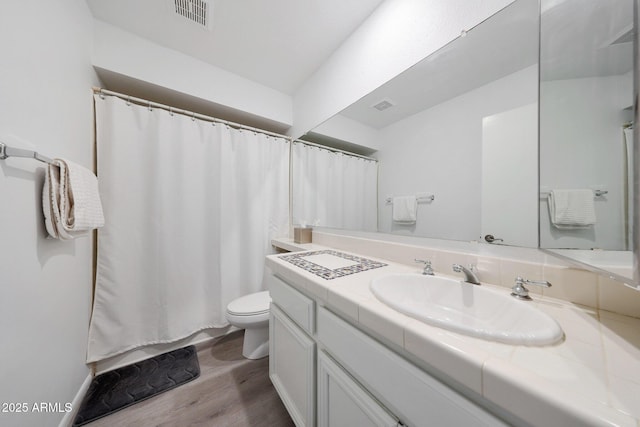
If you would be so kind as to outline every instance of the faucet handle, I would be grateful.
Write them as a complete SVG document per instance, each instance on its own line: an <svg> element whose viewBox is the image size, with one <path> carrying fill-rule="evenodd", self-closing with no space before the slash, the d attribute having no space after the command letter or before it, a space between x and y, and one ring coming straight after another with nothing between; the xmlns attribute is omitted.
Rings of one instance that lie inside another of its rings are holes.
<svg viewBox="0 0 640 427"><path fill-rule="evenodd" d="M527 284L534 285L544 287L551 287L552 285L550 282L546 281L533 281L526 279L523 278L519 276L515 278L517 283L519 281Z"/></svg>
<svg viewBox="0 0 640 427"><path fill-rule="evenodd" d="M529 290L524 286L525 284L538 286L545 287L550 287L553 285L547 281L533 281L525 279L518 275L515 280L514 286L512 287L512 291L511 295L519 299L526 300L531 300L531 297L529 295Z"/></svg>
<svg viewBox="0 0 640 427"><path fill-rule="evenodd" d="M425 264L425 266L422 274L427 275L434 275L434 272L430 260L426 260L418 259L417 258L413 261L417 263Z"/></svg>

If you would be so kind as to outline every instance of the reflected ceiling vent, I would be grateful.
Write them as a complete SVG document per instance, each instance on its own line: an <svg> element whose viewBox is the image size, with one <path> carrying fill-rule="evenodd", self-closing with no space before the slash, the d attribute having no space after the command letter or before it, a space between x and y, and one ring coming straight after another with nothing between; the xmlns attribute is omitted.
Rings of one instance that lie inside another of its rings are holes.
<svg viewBox="0 0 640 427"><path fill-rule="evenodd" d="M371 106L379 111L383 111L392 107L397 104L391 100L387 98L386 98L382 100Z"/></svg>
<svg viewBox="0 0 640 427"><path fill-rule="evenodd" d="M608 39L604 41L600 48L606 48L611 46L634 42L633 41L634 37L635 37L635 33L633 25L629 25L619 30L615 35Z"/></svg>
<svg viewBox="0 0 640 427"><path fill-rule="evenodd" d="M634 33L634 32L633 28L621 35L610 44L612 45L625 43L629 43L633 41Z"/></svg>
<svg viewBox="0 0 640 427"><path fill-rule="evenodd" d="M170 0L170 4L173 11L178 15L205 29L209 30L211 29L212 15L212 6L210 1L200 0Z"/></svg>

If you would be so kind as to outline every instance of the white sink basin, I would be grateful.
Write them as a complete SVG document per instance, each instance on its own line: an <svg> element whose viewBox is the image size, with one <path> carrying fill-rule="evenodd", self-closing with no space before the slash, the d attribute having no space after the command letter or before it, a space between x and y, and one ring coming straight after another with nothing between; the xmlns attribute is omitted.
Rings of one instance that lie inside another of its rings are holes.
<svg viewBox="0 0 640 427"><path fill-rule="evenodd" d="M414 274L392 274L373 280L370 286L371 291L381 302L398 311L428 324L479 338L517 345L537 346L551 344L563 339L563 331L553 318L533 306L531 302L517 300L509 295L509 290L505 288L503 292L443 277Z"/></svg>

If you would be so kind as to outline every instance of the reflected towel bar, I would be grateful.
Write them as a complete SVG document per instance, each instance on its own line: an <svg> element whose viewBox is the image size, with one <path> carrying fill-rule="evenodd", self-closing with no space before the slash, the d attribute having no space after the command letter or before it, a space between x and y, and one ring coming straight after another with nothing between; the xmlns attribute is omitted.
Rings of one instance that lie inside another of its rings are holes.
<svg viewBox="0 0 640 427"><path fill-rule="evenodd" d="M10 147L0 141L0 160L3 160L9 157L13 157L32 158L41 162L53 165L55 164L52 159L38 153L34 151Z"/></svg>
<svg viewBox="0 0 640 427"><path fill-rule="evenodd" d="M435 200L435 195L431 194L429 195L417 195L416 198L418 203L425 202L431 202ZM385 204L389 205L393 203L393 197L387 197L385 200Z"/></svg>
<svg viewBox="0 0 640 427"><path fill-rule="evenodd" d="M608 190L603 190L595 189L597 190L593 190L594 196L595 197L600 197L604 196L608 194ZM549 196L550 192L551 191L541 191L540 194L540 198L546 198Z"/></svg>

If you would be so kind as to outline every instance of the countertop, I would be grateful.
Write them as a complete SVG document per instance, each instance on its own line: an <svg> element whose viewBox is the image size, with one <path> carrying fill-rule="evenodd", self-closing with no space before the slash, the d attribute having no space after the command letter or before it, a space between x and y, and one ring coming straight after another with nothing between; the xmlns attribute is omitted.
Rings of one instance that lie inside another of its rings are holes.
<svg viewBox="0 0 640 427"><path fill-rule="evenodd" d="M391 343L413 358L421 361L532 425L621 426L640 427L640 319L594 309L534 294L534 301L522 303L534 305L554 318L566 333L564 340L554 345L539 347L517 346L482 340L431 326L395 311L378 301L368 288L372 279L391 273L421 273L419 266L409 266L371 257L362 257L387 264L386 266L327 280L281 259L285 254L268 256L266 265L277 275L355 325L367 331L373 331L383 341ZM323 246L303 247L293 245L291 249L322 250ZM509 289L484 283L482 285L508 293ZM339 250L354 257L360 255Z"/></svg>

